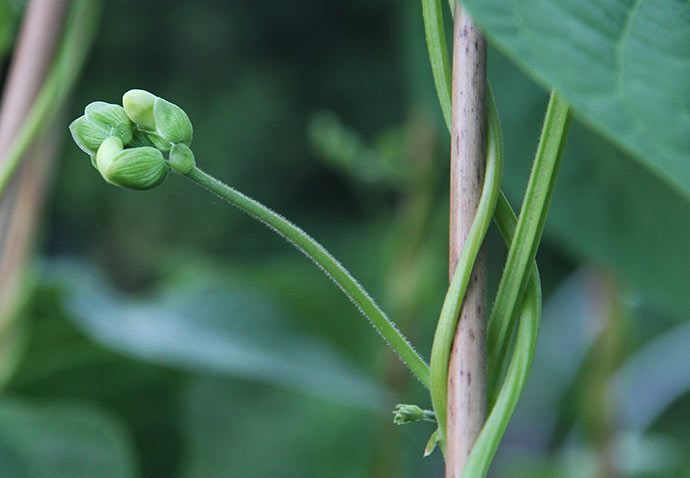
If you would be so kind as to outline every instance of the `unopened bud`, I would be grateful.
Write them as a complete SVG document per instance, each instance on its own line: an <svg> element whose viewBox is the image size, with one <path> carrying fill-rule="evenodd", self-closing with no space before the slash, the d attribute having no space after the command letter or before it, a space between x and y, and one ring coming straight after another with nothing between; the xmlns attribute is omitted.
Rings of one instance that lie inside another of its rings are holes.
<svg viewBox="0 0 690 478"><path fill-rule="evenodd" d="M154 104L154 118L156 126L156 131L158 135L173 144L179 143L183 143L190 146L193 136L193 129L192 124L186 113L180 107L161 98L157 98Z"/></svg>
<svg viewBox="0 0 690 478"><path fill-rule="evenodd" d="M394 424L400 425L423 420L436 422L436 417L434 412L429 410L424 410L415 405L407 404L398 404L393 412L394 416Z"/></svg>
<svg viewBox="0 0 690 478"><path fill-rule="evenodd" d="M189 173L195 166L195 160L194 155L190 148L183 143L173 144L170 150L169 157L169 167L175 172L183 175Z"/></svg>
<svg viewBox="0 0 690 478"><path fill-rule="evenodd" d="M162 151L168 151L173 144L182 143L190 146L193 135L193 128L188 116L180 107L144 90L131 90L123 95L123 106L129 118L148 134L150 140L156 148Z"/></svg>
<svg viewBox="0 0 690 478"><path fill-rule="evenodd" d="M96 161L99 171L105 180L114 185L134 189L150 189L162 183L168 173L168 165L160 151L152 147L140 147L124 149L118 138L112 137L106 139L98 150Z"/></svg>
<svg viewBox="0 0 690 478"><path fill-rule="evenodd" d="M94 154L106 138L113 136L117 137L125 144L132 140L133 126L125 112L124 108L118 105L110 104L103 102L93 102L85 107L85 114L71 123L69 128L74 140L83 151L89 154Z"/></svg>

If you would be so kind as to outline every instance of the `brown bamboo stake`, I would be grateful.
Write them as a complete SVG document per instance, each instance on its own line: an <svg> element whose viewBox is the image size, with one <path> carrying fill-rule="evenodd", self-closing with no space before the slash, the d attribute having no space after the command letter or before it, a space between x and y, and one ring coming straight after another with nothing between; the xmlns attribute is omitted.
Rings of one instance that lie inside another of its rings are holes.
<svg viewBox="0 0 690 478"><path fill-rule="evenodd" d="M69 2L65 0L31 0L27 6L9 72L0 107L0 165L4 160L14 138L20 129L50 66L53 54L63 26L66 8ZM43 194L52 147L38 151L34 149L27 154L27 161L18 168L0 199L0 333L4 332L15 305L21 282L21 274L29 249L39 207Z"/></svg>
<svg viewBox="0 0 690 478"><path fill-rule="evenodd" d="M486 47L485 40L465 9L456 1L453 46L450 217L449 277L453 274L476 212L483 184L486 149L486 125L485 108L486 86ZM446 449L446 478L460 478L466 461L486 419L486 354L485 335L486 267L485 252L483 246L473 268L455 335L450 359L448 381L448 401Z"/></svg>

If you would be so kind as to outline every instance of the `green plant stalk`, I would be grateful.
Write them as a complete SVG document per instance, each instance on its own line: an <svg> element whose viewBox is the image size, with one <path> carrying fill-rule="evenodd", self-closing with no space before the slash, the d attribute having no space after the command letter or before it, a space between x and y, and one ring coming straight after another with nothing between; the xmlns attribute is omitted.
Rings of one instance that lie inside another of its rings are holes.
<svg viewBox="0 0 690 478"><path fill-rule="evenodd" d="M448 52L441 4L441 0L422 0L422 7L427 46L432 69L435 86L442 111L444 120L449 132L451 131L451 67Z"/></svg>
<svg viewBox="0 0 690 478"><path fill-rule="evenodd" d="M488 407L490 412L485 425L477 440L463 471L463 476L471 477L484 476L488 469L526 384L534 353L541 314L541 290L538 269L536 263L533 259L530 264L531 272L527 294L521 305L520 315L521 319L514 354L499 395L495 402L489 395ZM443 111L450 110L450 98L441 91L450 90L451 70L443 25L441 3L431 0L422 0L422 4L425 21L425 30L432 71ZM516 216L504 194L500 192L493 219L510 249L517 222ZM443 114L449 132L451 128L450 118ZM490 88L489 90L489 105L494 103ZM453 14L454 0L450 0L451 14ZM461 303L462 297L458 296L456 300Z"/></svg>
<svg viewBox="0 0 690 478"><path fill-rule="evenodd" d="M13 141L0 168L0 197L27 149L43 128L52 120L63 105L74 84L83 64L95 33L99 18L100 2L95 0L78 0L72 6L61 43L57 58L41 88L20 130Z"/></svg>
<svg viewBox="0 0 690 478"><path fill-rule="evenodd" d="M442 450L445 446L447 409L448 363L460 311L474 263L491 221L500 193L502 162L502 141L500 125L495 105L490 94L487 113L488 132L486 170L484 185L475 217L460 256L442 307L433 342L430 362L431 374L431 384L430 391L432 403L438 420Z"/></svg>
<svg viewBox="0 0 690 478"><path fill-rule="evenodd" d="M485 477L489 467L517 405L527 382L535 351L541 314L541 286L536 262L532 261L530 265L530 277L525 297L521 306L519 327L512 359L504 381L494 405L490 407L489 416L477 439L463 470L462 476L468 478ZM494 220L506 244L510 245L514 240L517 219L505 196L501 194L494 213Z"/></svg>
<svg viewBox="0 0 690 478"><path fill-rule="evenodd" d="M423 385L429 388L430 384L429 367L401 333L363 288L352 276L327 250L300 228L257 201L248 197L196 167L185 176L264 224L291 243L320 267L352 301L396 352Z"/></svg>
<svg viewBox="0 0 690 478"><path fill-rule="evenodd" d="M550 201L553 192L565 145L570 123L569 104L555 89L551 95L541 136L517 225L514 239L510 247L507 260L489 320L487 333L489 402L495 398L516 322L516 310L526 290L530 264L534 261L543 231Z"/></svg>

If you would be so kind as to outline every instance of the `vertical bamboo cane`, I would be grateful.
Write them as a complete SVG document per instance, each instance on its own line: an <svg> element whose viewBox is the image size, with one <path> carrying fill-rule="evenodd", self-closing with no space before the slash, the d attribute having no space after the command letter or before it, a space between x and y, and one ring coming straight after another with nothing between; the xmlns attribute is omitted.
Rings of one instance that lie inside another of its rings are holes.
<svg viewBox="0 0 690 478"><path fill-rule="evenodd" d="M44 187L50 160L55 148L49 145L39 150L33 149L27 155L27 161L19 167L0 199L0 355L3 359L8 345L5 339L19 292L23 267L28 255L37 215L44 192ZM62 30L65 13L69 2L65 0L31 0L28 4L9 71L0 108L0 163L6 160L5 156L15 136L21 127L49 68L54 50ZM4 363L0 359L0 382L4 373Z"/></svg>
<svg viewBox="0 0 690 478"><path fill-rule="evenodd" d="M486 128L485 107L486 85L486 47L485 40L465 9L456 2L453 50L451 155L449 276L452 276L476 212L482 188L486 150ZM485 252L483 247L478 256L471 276L452 347L448 379L448 396L446 472L446 478L460 478L463 467L486 418L486 353L485 340L486 330L485 319L486 275Z"/></svg>

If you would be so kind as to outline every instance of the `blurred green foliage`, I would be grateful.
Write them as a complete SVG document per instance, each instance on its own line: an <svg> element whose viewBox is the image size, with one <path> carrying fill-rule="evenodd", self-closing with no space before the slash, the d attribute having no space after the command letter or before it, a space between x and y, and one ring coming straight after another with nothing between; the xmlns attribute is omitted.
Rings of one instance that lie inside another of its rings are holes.
<svg viewBox="0 0 690 478"><path fill-rule="evenodd" d="M312 264L260 225L178 177L170 176L163 187L144 193L110 187L100 181L89 160L66 140L42 229L35 290L20 313L26 341L0 408L0 471L3 476L91 476L200 477L229 476L441 476L441 454L422 459L422 450L433 427L427 423L395 427L390 412L396 403L416 403L428 409L428 397L340 292ZM447 282L447 136L436 101L424 43L420 6L417 1L250 2L112 0L106 3L99 38L66 119L81 116L83 106L97 98L116 103L129 88L145 88L184 107L195 126L194 149L198 165L296 222L326 246L364 284L426 357ZM612 417L611 449L595 449L582 419L588 407L587 385L601 378L590 364L607 314L606 301L621 301L628 315L618 363L654 363L655 341L678 329L690 310L686 246L690 241L690 203L652 173L578 122L570 137L539 257L547 303L534 374L496 463L494 476L572 476L603 459L613 459L621 476L690 477L689 418L688 374L664 375L675 384L674 394L642 429L603 405L602 412ZM497 51L489 51L490 78L505 132L504 187L514 207L520 204L546 103L546 94ZM607 377L621 410L644 406L619 391L647 385L615 373ZM495 289L506 253L495 230L488 238L490 286ZM682 347L668 348L667 364L690 362ZM617 285L608 297L596 278L604 275ZM649 389L654 404L665 397ZM251 362L238 351L251 349ZM637 466L631 458L650 457Z"/></svg>

